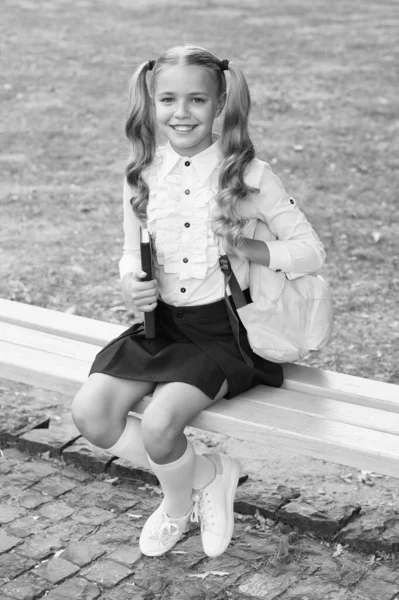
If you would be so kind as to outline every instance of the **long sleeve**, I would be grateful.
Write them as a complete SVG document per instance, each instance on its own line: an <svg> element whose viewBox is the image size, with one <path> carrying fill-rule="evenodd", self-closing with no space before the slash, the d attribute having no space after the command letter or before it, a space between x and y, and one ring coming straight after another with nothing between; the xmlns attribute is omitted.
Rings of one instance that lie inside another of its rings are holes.
<svg viewBox="0 0 399 600"><path fill-rule="evenodd" d="M266 242L270 252L270 268L275 271L281 271L286 273L288 278L292 279L304 274L318 271L323 266L326 256L323 244L302 211L297 207L296 202L285 190L280 180L271 170L266 163L265 168L261 179L259 196L254 197L258 213L257 217L268 225L276 240Z"/></svg>
<svg viewBox="0 0 399 600"><path fill-rule="evenodd" d="M119 263L120 277L122 278L127 273L134 273L141 270L140 241L140 222L133 211L130 203L131 195L131 191L126 180L124 181L123 196L123 219L124 241L122 258Z"/></svg>

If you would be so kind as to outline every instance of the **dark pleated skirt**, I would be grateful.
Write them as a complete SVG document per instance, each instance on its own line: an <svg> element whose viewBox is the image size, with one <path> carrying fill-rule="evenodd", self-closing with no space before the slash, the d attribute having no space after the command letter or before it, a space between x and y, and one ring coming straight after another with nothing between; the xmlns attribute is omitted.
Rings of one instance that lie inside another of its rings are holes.
<svg viewBox="0 0 399 600"><path fill-rule="evenodd" d="M200 389L210 398L215 398L224 381L227 380L229 392L226 398L231 398L259 384L280 387L284 381L281 365L269 362L251 353L255 364L253 368L247 365L236 342L231 328L225 301L223 299L213 303L199 306L175 307L159 301L155 311L156 335L155 339L145 339L143 324L135 324L103 348L95 358L90 373L102 373L121 378L161 383L170 382L182 382L190 384Z"/></svg>

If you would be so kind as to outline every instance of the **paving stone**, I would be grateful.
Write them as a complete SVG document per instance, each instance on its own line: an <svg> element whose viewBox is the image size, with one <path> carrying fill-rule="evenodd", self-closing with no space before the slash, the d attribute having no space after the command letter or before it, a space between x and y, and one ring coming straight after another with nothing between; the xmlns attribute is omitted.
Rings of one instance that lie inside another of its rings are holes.
<svg viewBox="0 0 399 600"><path fill-rule="evenodd" d="M35 566L36 562L26 557L21 556L16 552L11 552L7 554L2 554L0 557L0 578L6 578L11 580L19 576L28 571Z"/></svg>
<svg viewBox="0 0 399 600"><path fill-rule="evenodd" d="M101 585L107 588L114 586L127 577L132 574L131 570L120 564L110 561L100 561L82 573L84 577Z"/></svg>
<svg viewBox="0 0 399 600"><path fill-rule="evenodd" d="M342 544L346 544L350 547L371 554L376 552L395 553L399 551L399 516L393 511L370 510L370 509L361 514L357 520L349 524L339 532L337 538Z"/></svg>
<svg viewBox="0 0 399 600"><path fill-rule="evenodd" d="M43 560L51 556L55 552L64 546L64 542L62 540L55 538L51 536L49 537L44 536L42 537L35 536L35 537L31 539L20 547L19 552L24 556L30 557L38 561Z"/></svg>
<svg viewBox="0 0 399 600"><path fill-rule="evenodd" d="M187 573L174 565L172 570L170 567L169 554L159 558L149 558L145 557L138 563L134 570L134 577L124 583L129 583L132 581L141 589L146 590L147 593L145 597L166 600L166 589L173 584L186 574ZM185 587L187 582L185 579Z"/></svg>
<svg viewBox="0 0 399 600"><path fill-rule="evenodd" d="M0 476L4 476L7 475L12 472L13 468L17 463L14 461L7 461L3 458L5 457L0 457Z"/></svg>
<svg viewBox="0 0 399 600"><path fill-rule="evenodd" d="M114 514L109 511L104 510L95 506L93 507L86 507L82 509L75 512L73 516L73 520L83 523L89 523L95 525L99 525L104 523L115 517Z"/></svg>
<svg viewBox="0 0 399 600"><path fill-rule="evenodd" d="M34 509L48 502L51 502L53 498L50 496L38 491L30 491L30 490L19 497L19 504L23 507L27 509Z"/></svg>
<svg viewBox="0 0 399 600"><path fill-rule="evenodd" d="M183 586L177 582L175 582L168 586L166 590L162 593L162 598L166 600L205 600L217 597L222 588L220 584L213 583L212 588L212 596L208 595L204 585L205 581L209 581L213 576L210 576L202 581L194 579L187 580Z"/></svg>
<svg viewBox="0 0 399 600"><path fill-rule="evenodd" d="M121 564L131 569L135 563L142 557L142 555L138 546L121 545L110 555L107 557L111 560Z"/></svg>
<svg viewBox="0 0 399 600"><path fill-rule="evenodd" d="M8 485L5 482L0 489L0 499L2 503L8 503L15 504L16 500L21 494L21 488L14 485Z"/></svg>
<svg viewBox="0 0 399 600"><path fill-rule="evenodd" d="M252 575L244 581L239 587L239 591L253 598L272 600L278 598L296 582L296 579L286 575L287 576L273 577L269 572L261 571Z"/></svg>
<svg viewBox="0 0 399 600"><path fill-rule="evenodd" d="M90 536L89 540L96 541L100 544L105 545L114 549L122 543L132 544L132 545L137 543L139 538L142 526L138 528L133 524L128 522L125 517L122 521L120 518L116 518L111 522L106 524L98 531L94 535Z"/></svg>
<svg viewBox="0 0 399 600"><path fill-rule="evenodd" d="M209 572L226 573L224 576L210 576L203 580L205 590L206 589L215 587L215 583L219 583L222 587L227 588L235 584L238 579L249 572L248 564L235 557L229 556L228 554L224 554L216 558L206 560L206 562L202 562L195 570L196 575Z"/></svg>
<svg viewBox="0 0 399 600"><path fill-rule="evenodd" d="M33 490L40 491L46 494L48 494L56 498L77 487L79 483L68 478L55 475L55 476L43 478L41 481L34 485L31 489Z"/></svg>
<svg viewBox="0 0 399 600"><path fill-rule="evenodd" d="M0 462L5 459L6 460L14 460L19 462L30 461L31 457L26 453L22 452L22 451L15 447L6 447L2 449L3 456L0 458Z"/></svg>
<svg viewBox="0 0 399 600"><path fill-rule="evenodd" d="M62 451L62 459L68 464L72 464L80 466L92 473L101 473L105 471L110 463L113 459L112 455L106 451L94 446L84 438L80 437L71 445Z"/></svg>
<svg viewBox="0 0 399 600"><path fill-rule="evenodd" d="M147 592L147 591L140 588L133 581L131 582L123 583L108 591L107 595L103 596L104 600L142 600L149 599L150 597Z"/></svg>
<svg viewBox="0 0 399 600"><path fill-rule="evenodd" d="M46 529L43 536L36 536L30 539L20 546L18 552L23 555L39 560L44 560L62 548L66 547L70 543L84 538L92 532L96 525L88 526L75 523L71 521L59 523Z"/></svg>
<svg viewBox="0 0 399 600"><path fill-rule="evenodd" d="M121 491L116 492L111 490L109 491L103 491L103 494L95 499L95 505L100 508L101 508L118 513L123 513L140 503L139 501L135 496L133 492L130 493Z"/></svg>
<svg viewBox="0 0 399 600"><path fill-rule="evenodd" d="M329 583L312 578L293 585L281 596L281 600L354 600L351 593L346 589L340 588L337 584Z"/></svg>
<svg viewBox="0 0 399 600"><path fill-rule="evenodd" d="M50 420L50 425L48 429L34 429L18 437L18 447L26 451L33 453L42 453L49 452L51 457L59 457L64 449L80 437L80 433L77 429L73 422L70 413L63 417L61 421Z"/></svg>
<svg viewBox="0 0 399 600"><path fill-rule="evenodd" d="M360 512L360 505L342 505L335 500L324 496L318 496L314 498L306 498L302 497L287 504L278 511L277 516L280 521L305 531L313 531L326 538L330 538L333 536Z"/></svg>
<svg viewBox="0 0 399 600"><path fill-rule="evenodd" d="M200 536L198 531L198 535L192 535L189 537L184 537L178 543L168 554L168 561L171 569L180 568L186 571L191 571L206 558L204 554ZM138 540L134 546L138 548Z"/></svg>
<svg viewBox="0 0 399 600"><path fill-rule="evenodd" d="M41 411L36 413L31 407L13 405L9 409L3 404L0 416L0 445L6 445L15 441L20 435L38 427L48 427L49 423L49 417Z"/></svg>
<svg viewBox="0 0 399 600"><path fill-rule="evenodd" d="M329 557L323 556L321 562L320 567L317 573L317 576L324 580L332 583L336 583L344 587L353 587L362 579L369 570L369 566L364 566L355 562L343 554L337 559L330 559Z"/></svg>
<svg viewBox="0 0 399 600"><path fill-rule="evenodd" d="M49 526L49 522L43 518L35 515L29 515L11 523L6 527L6 531L9 535L13 535L20 538L25 538L43 531Z"/></svg>
<svg viewBox="0 0 399 600"><path fill-rule="evenodd" d="M86 566L104 554L107 550L95 541L91 542L89 537L89 540L81 541L69 544L65 551L59 556L62 558L80 567Z"/></svg>
<svg viewBox="0 0 399 600"><path fill-rule="evenodd" d="M280 485L274 490L269 491L267 490L263 493L253 492L250 486L244 486L238 489L234 506L234 511L241 514L248 515L255 515L258 510L260 515L266 518L274 519L278 510L291 501L301 496L299 490L282 485Z"/></svg>
<svg viewBox="0 0 399 600"><path fill-rule="evenodd" d="M55 468L50 465L45 463L43 464L39 463L37 466L35 462L27 462L20 464L16 464L9 475L7 477L7 485L16 485L21 489L26 489L38 482L44 477L55 472Z"/></svg>
<svg viewBox="0 0 399 600"><path fill-rule="evenodd" d="M44 563L43 563L35 570L34 574L48 581L52 584L60 584L66 579L77 573L80 569L78 566L74 565L70 562L61 558L54 558Z"/></svg>
<svg viewBox="0 0 399 600"><path fill-rule="evenodd" d="M371 575L366 577L360 581L356 587L356 593L364 595L364 600L384 600L394 600L394 596L399 593L399 585L381 581L381 580L376 578Z"/></svg>
<svg viewBox="0 0 399 600"><path fill-rule="evenodd" d="M9 505L5 504L0 504L0 525L6 524L12 522L25 513L22 509L16 506Z"/></svg>
<svg viewBox="0 0 399 600"><path fill-rule="evenodd" d="M24 474L26 476L32 475L32 477L40 479L44 477L50 476L58 472L59 468L59 464L48 461L35 458L37 459L31 460L23 464L19 469L20 473Z"/></svg>
<svg viewBox="0 0 399 600"><path fill-rule="evenodd" d="M121 477L121 479L139 481L150 484L151 485L158 486L159 482L154 473L150 470L145 469L141 467L135 466L130 462L120 458L116 458L111 464L108 470L111 476Z"/></svg>
<svg viewBox="0 0 399 600"><path fill-rule="evenodd" d="M394 583L399 584L399 574L397 570L393 571L384 565L376 565L372 573L373 577L377 578L390 583Z"/></svg>
<svg viewBox="0 0 399 600"><path fill-rule="evenodd" d="M101 594L101 592L95 583L90 583L83 579L77 578L73 578L63 583L54 589L46 596L46 600L96 600ZM132 596L129 600L134 600Z"/></svg>
<svg viewBox="0 0 399 600"><path fill-rule="evenodd" d="M279 551L281 544L281 534L270 531L265 532L255 530L245 531L244 528L235 526L235 536L237 536L234 545L230 545L226 552L228 555L235 556L238 552L238 555L246 555L246 551L248 550L248 554L247 556L253 560L257 558L269 558L275 556Z"/></svg>
<svg viewBox="0 0 399 600"><path fill-rule="evenodd" d="M80 482L84 482L93 478L90 475L82 470L71 466L69 466L62 469L61 474L63 476L71 478L76 480Z"/></svg>
<svg viewBox="0 0 399 600"><path fill-rule="evenodd" d="M60 500L56 502L51 502L40 507L37 512L43 517L53 522L58 522L68 517L74 513L75 509L69 506Z"/></svg>
<svg viewBox="0 0 399 600"><path fill-rule="evenodd" d="M79 509L85 507L90 507L94 506L96 501L105 493L108 492L109 485L101 481L91 481L72 490L63 500L70 506Z"/></svg>
<svg viewBox="0 0 399 600"><path fill-rule="evenodd" d="M0 554L4 553L18 545L21 541L20 539L14 536L7 535L4 531L0 531Z"/></svg>
<svg viewBox="0 0 399 600"><path fill-rule="evenodd" d="M34 576L29 572L5 584L0 590L1 593L16 600L33 600L41 596L50 588L50 584L46 581Z"/></svg>

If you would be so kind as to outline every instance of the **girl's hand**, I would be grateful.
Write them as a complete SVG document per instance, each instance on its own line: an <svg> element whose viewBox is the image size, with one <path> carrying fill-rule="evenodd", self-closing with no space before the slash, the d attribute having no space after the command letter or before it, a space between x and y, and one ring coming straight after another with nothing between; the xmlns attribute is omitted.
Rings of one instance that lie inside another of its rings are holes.
<svg viewBox="0 0 399 600"><path fill-rule="evenodd" d="M243 238L243 243L240 249L242 254L244 258L251 262L255 262L268 267L270 264L270 254L268 246L265 242L248 238Z"/></svg>
<svg viewBox="0 0 399 600"><path fill-rule="evenodd" d="M143 271L136 273L129 273L125 274L122 280L122 288L126 301L136 309L141 312L150 312L154 310L157 304L158 290L158 284L157 280L145 281L141 281L147 274Z"/></svg>

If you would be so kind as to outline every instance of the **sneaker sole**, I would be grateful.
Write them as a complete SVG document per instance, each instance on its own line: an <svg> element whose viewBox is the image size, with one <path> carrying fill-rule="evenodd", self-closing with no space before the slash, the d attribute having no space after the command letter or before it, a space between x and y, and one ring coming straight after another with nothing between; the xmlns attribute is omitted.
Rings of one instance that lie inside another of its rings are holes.
<svg viewBox="0 0 399 600"><path fill-rule="evenodd" d="M239 462L235 459L231 459L233 463L233 467L231 473L231 485L228 491L228 506L230 517L227 527L227 532L226 537L222 545L218 549L218 550L211 553L206 553L210 558L214 558L222 554L227 548L230 544L234 529L234 500L239 480L241 470Z"/></svg>
<svg viewBox="0 0 399 600"><path fill-rule="evenodd" d="M161 556L165 554L175 547L174 546L183 538L184 533L183 531L182 535L177 538L174 544L166 549L165 549L158 551L145 551L141 548L139 543L139 548L141 553L146 556L151 557Z"/></svg>

